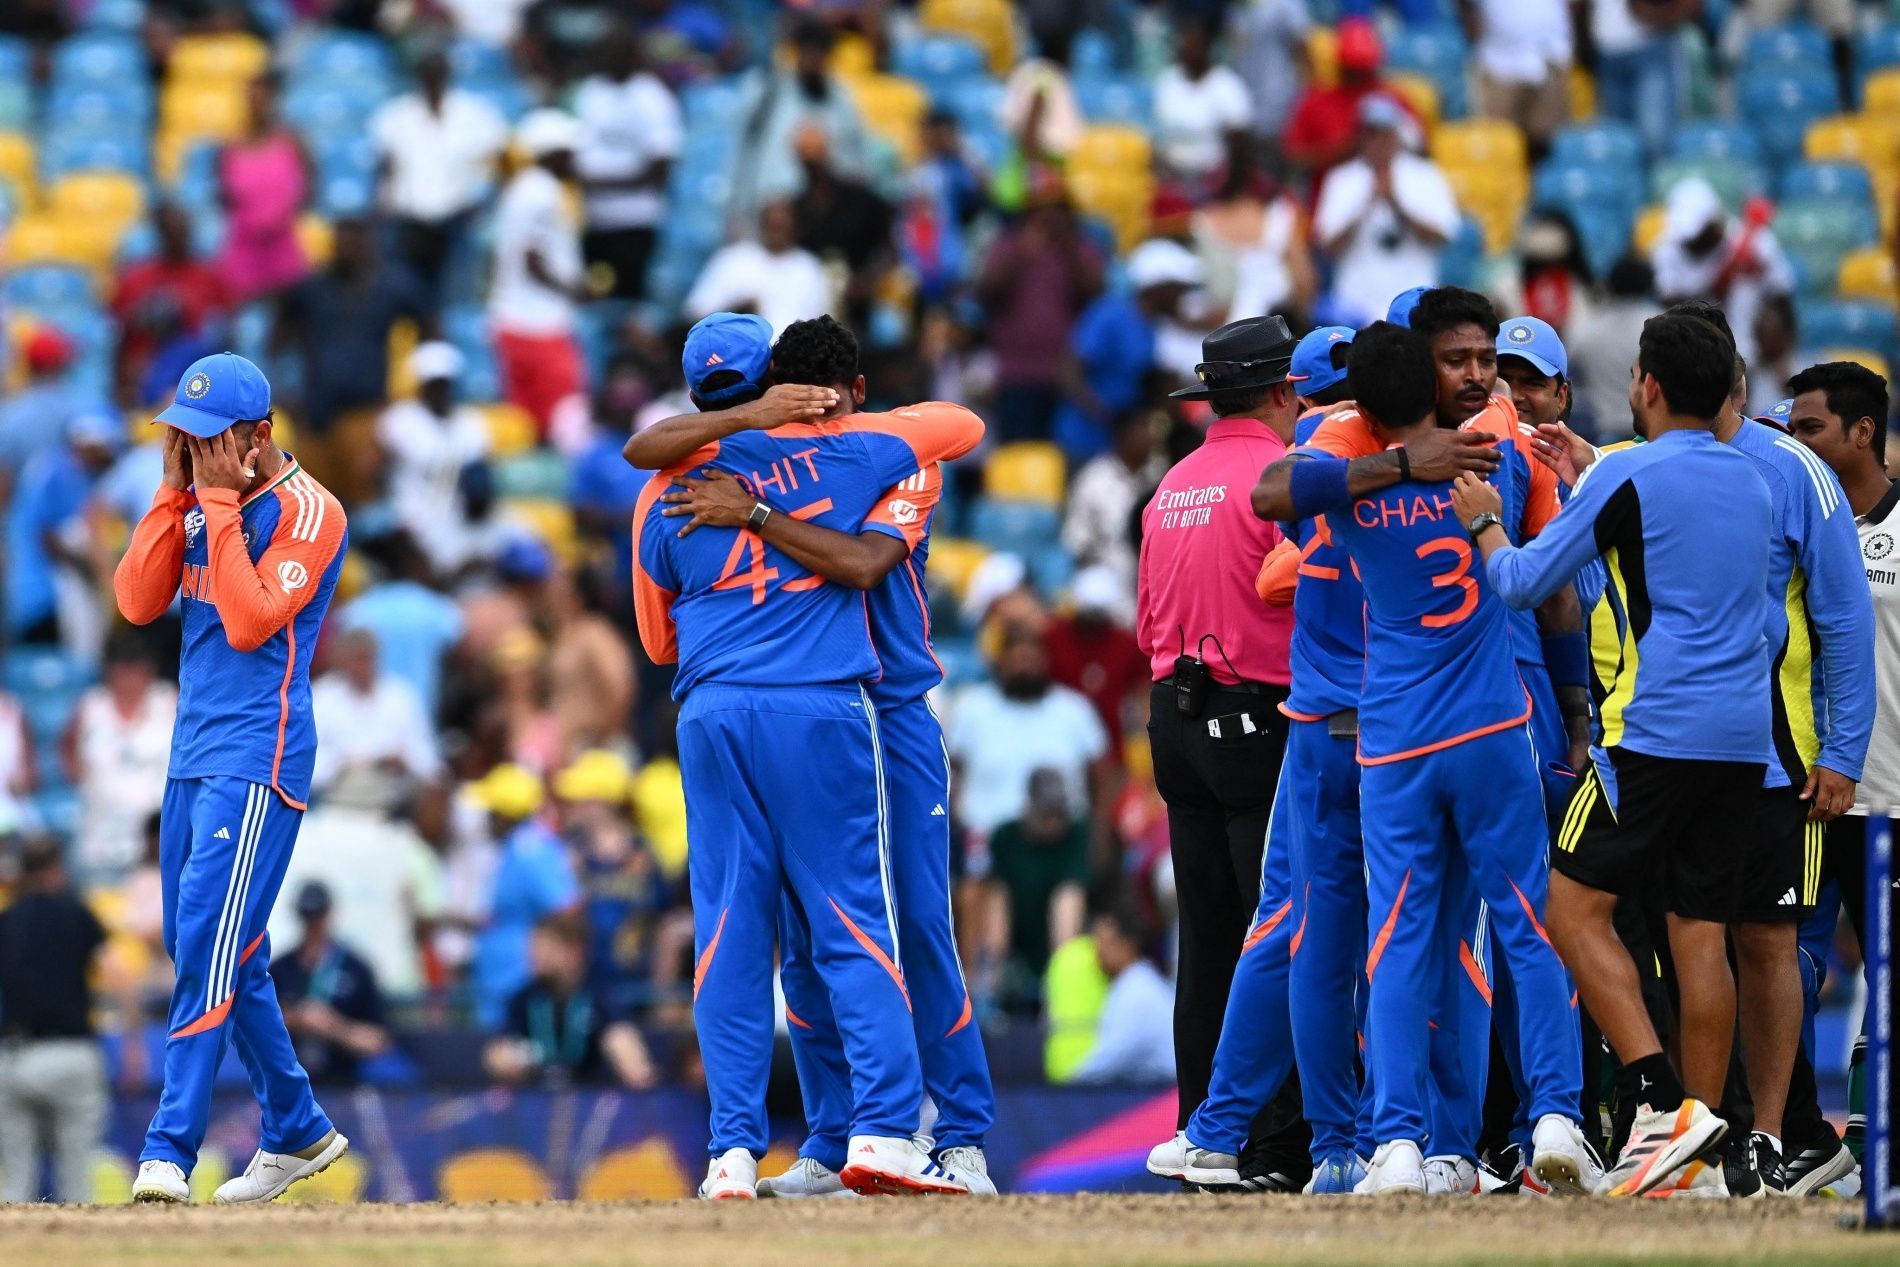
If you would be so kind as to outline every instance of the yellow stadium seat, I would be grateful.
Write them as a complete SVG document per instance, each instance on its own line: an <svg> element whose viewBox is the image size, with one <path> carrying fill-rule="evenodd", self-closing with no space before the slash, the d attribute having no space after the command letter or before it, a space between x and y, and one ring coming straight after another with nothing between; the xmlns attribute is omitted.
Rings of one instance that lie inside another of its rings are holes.
<svg viewBox="0 0 1900 1267"><path fill-rule="evenodd" d="M1477 220L1483 228L1488 252L1494 253L1504 250L1510 245L1528 197L1528 180L1522 171L1501 170L1493 165L1465 164L1445 164L1443 170L1462 210Z"/></svg>
<svg viewBox="0 0 1900 1267"><path fill-rule="evenodd" d="M122 232L143 214L145 202L143 183L136 178L121 172L105 171L77 171L59 178L47 191L48 211L52 214L96 219L112 225Z"/></svg>
<svg viewBox="0 0 1900 1267"><path fill-rule="evenodd" d="M1332 28L1325 26L1314 26L1307 37L1306 48L1312 83L1324 88L1336 88L1338 81L1337 54L1337 36Z"/></svg>
<svg viewBox="0 0 1900 1267"><path fill-rule="evenodd" d="M1463 165L1481 165L1521 172L1527 166L1527 144L1523 133L1515 124L1505 120L1473 119L1445 123L1436 129L1431 142L1431 154L1442 166Z"/></svg>
<svg viewBox="0 0 1900 1267"><path fill-rule="evenodd" d="M1665 211L1662 206L1648 206L1638 214L1632 237L1632 246L1639 256L1647 258L1660 237L1664 223Z"/></svg>
<svg viewBox="0 0 1900 1267"><path fill-rule="evenodd" d="M1843 258L1838 275L1837 290L1840 298L1863 299L1888 304L1900 303L1900 286L1896 286L1896 276L1892 255L1885 247L1876 246L1854 251Z"/></svg>
<svg viewBox="0 0 1900 1267"><path fill-rule="evenodd" d="M1863 93L1863 115L1876 118L1890 119L1900 115L1900 67L1887 67L1873 72L1865 82Z"/></svg>
<svg viewBox="0 0 1900 1267"><path fill-rule="evenodd" d="M906 163L916 160L921 146L921 124L929 106L928 94L916 82L896 76L875 74L847 81L853 93L859 111L870 130L890 143Z"/></svg>
<svg viewBox="0 0 1900 1267"><path fill-rule="evenodd" d="M1596 93L1594 79L1588 71L1579 66L1573 66L1569 78L1569 115L1572 120L1587 120L1595 117L1597 112Z"/></svg>
<svg viewBox="0 0 1900 1267"><path fill-rule="evenodd" d="M0 133L0 182L12 188L16 209L30 209L36 201L36 159L35 148L30 137L16 133Z"/></svg>
<svg viewBox="0 0 1900 1267"><path fill-rule="evenodd" d="M1119 250L1127 251L1137 245L1148 234L1154 187L1153 179L1144 173L1132 175L1116 172L1085 168L1070 171L1068 182L1069 191L1076 207L1086 214L1107 222L1114 230Z"/></svg>
<svg viewBox="0 0 1900 1267"><path fill-rule="evenodd" d="M854 78L876 74L876 51L871 42L861 35L854 33L845 33L840 36L833 48L830 64L833 71L842 77Z"/></svg>
<svg viewBox="0 0 1900 1267"><path fill-rule="evenodd" d="M946 537L933 540L927 560L927 577L932 588L947 591L960 601L968 590L972 577L990 552L986 546L972 540Z"/></svg>
<svg viewBox="0 0 1900 1267"><path fill-rule="evenodd" d="M173 48L166 67L169 83L181 83L216 81L247 83L262 73L269 67L270 49L262 40L243 32L191 35L179 38Z"/></svg>
<svg viewBox="0 0 1900 1267"><path fill-rule="evenodd" d="M1397 73L1386 76L1385 83L1387 87L1405 101L1424 124L1427 136L1437 128L1441 115L1439 96L1435 85L1428 78L1412 74Z"/></svg>
<svg viewBox="0 0 1900 1267"><path fill-rule="evenodd" d="M1100 125L1086 128L1069 158L1071 169L1093 169L1145 175L1151 168L1152 150L1148 136L1141 129L1114 125Z"/></svg>
<svg viewBox="0 0 1900 1267"><path fill-rule="evenodd" d="M7 260L13 267L36 263L67 263L90 269L103 271L112 259L123 231L122 226L59 216L49 211L21 215L14 223L7 239Z"/></svg>
<svg viewBox="0 0 1900 1267"><path fill-rule="evenodd" d="M651 1138L636 1146L614 1150L601 1157L581 1180L576 1195L582 1201L674 1200L692 1196L695 1189L668 1145L658 1138ZM797 1160L795 1156L787 1159L788 1165Z"/></svg>
<svg viewBox="0 0 1900 1267"><path fill-rule="evenodd" d="M1064 457L1059 447L1049 442L1026 441L1002 445L991 454L984 471L985 492L993 498L1044 503L1059 507L1065 494L1066 470Z"/></svg>
<svg viewBox="0 0 1900 1267"><path fill-rule="evenodd" d="M1894 166L1896 159L1895 139L1889 127L1874 118L1857 115L1835 115L1818 120L1809 126L1804 137L1803 155L1809 161L1859 162L1871 170L1885 170Z"/></svg>
<svg viewBox="0 0 1900 1267"><path fill-rule="evenodd" d="M1843 361L1856 363L1886 378L1890 378L1890 370L1887 358L1881 354L1865 348L1833 347L1824 349L1816 354L1816 363Z"/></svg>
<svg viewBox="0 0 1900 1267"><path fill-rule="evenodd" d="M166 135L214 139L228 141L238 136L247 124L249 111L244 84L209 81L168 86L160 99L160 131Z"/></svg>
<svg viewBox="0 0 1900 1267"><path fill-rule="evenodd" d="M471 1149L452 1158L438 1170L437 1185L440 1199L448 1203L535 1202L548 1200L552 1194L552 1185L545 1173L532 1157L511 1148Z"/></svg>
<svg viewBox="0 0 1900 1267"><path fill-rule="evenodd" d="M498 458L513 456L534 448L538 440L538 432L534 420L525 410L511 403L499 402L473 406L483 416L486 423L493 455Z"/></svg>
<svg viewBox="0 0 1900 1267"><path fill-rule="evenodd" d="M924 29L965 35L985 50L992 73L1005 76L1018 61L1016 16L1008 0L925 0L918 7L918 22Z"/></svg>
<svg viewBox="0 0 1900 1267"><path fill-rule="evenodd" d="M294 1186L282 1198L287 1204L350 1205L359 1203L367 1186L368 1168L362 1157L356 1154L345 1154L324 1171Z"/></svg>

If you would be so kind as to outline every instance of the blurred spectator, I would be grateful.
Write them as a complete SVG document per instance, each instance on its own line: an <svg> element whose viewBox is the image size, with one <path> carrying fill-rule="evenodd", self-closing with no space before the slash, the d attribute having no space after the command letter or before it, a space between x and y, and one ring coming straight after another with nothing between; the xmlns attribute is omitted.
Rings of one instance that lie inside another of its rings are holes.
<svg viewBox="0 0 1900 1267"><path fill-rule="evenodd" d="M318 751L312 785L321 791L351 771L374 770L393 780L396 787L408 789L439 777L442 767L434 727L414 686L380 667L375 633L359 626L338 636L331 654L332 666L313 683L311 706L318 734Z"/></svg>
<svg viewBox="0 0 1900 1267"><path fill-rule="evenodd" d="M115 451L125 440L122 420L103 405L72 413L63 423L64 443L38 451L21 471L8 513L5 582L8 639L22 643L55 643L89 663L96 661L104 636L104 608L95 584L104 560L97 558L91 503L94 489L113 462Z"/></svg>
<svg viewBox="0 0 1900 1267"><path fill-rule="evenodd" d="M586 902L591 980L605 998L623 1002L630 996L624 987L649 982L658 944L671 938L673 952L691 956L692 941L690 922L664 929L671 896L656 861L632 823L629 811L634 774L626 759L611 750L596 749L581 754L554 778L554 792L561 805L563 834L575 848Z"/></svg>
<svg viewBox="0 0 1900 1267"><path fill-rule="evenodd" d="M1005 964L1005 992L1013 1000L1035 1000L1053 948L1082 933L1090 871L1090 841L1088 823L1074 813L1061 772L1044 767L1028 774L1026 799L1021 816L1000 824L989 839L990 877L999 887L1005 926L1000 948Z"/></svg>
<svg viewBox="0 0 1900 1267"><path fill-rule="evenodd" d="M23 387L0 402L0 488L7 487L36 453L57 445L71 416L90 402L64 378L77 352L71 340L54 325L38 324L27 337L21 350L27 378Z"/></svg>
<svg viewBox="0 0 1900 1267"><path fill-rule="evenodd" d="M960 611L966 626L975 630L987 646L998 646L1007 633L1020 633L1038 637L1048 618L1047 610L1035 589L1026 565L1020 556L1009 552L994 552L985 557L970 578Z"/></svg>
<svg viewBox="0 0 1900 1267"><path fill-rule="evenodd" d="M1230 60L1249 91L1253 105L1251 132L1277 147L1301 87L1310 74L1306 43L1314 26L1306 0L1244 0L1228 9L1228 39Z"/></svg>
<svg viewBox="0 0 1900 1267"><path fill-rule="evenodd" d="M583 361L575 335L577 305L593 297L586 281L579 236L564 184L574 177L576 152L583 136L574 117L550 108L531 112L517 130L515 140L530 161L507 182L497 203L492 230L493 276L486 311L500 364L503 389L508 400L529 412L545 436L557 404L585 390Z"/></svg>
<svg viewBox="0 0 1900 1267"><path fill-rule="evenodd" d="M832 307L832 285L820 260L797 243L798 220L791 204L774 200L763 207L758 216L759 239L734 242L719 249L707 261L683 304L684 315L695 321L718 311L757 313L770 323L776 336L794 322L826 314Z"/></svg>
<svg viewBox="0 0 1900 1267"><path fill-rule="evenodd" d="M495 557L493 571L494 586L472 586L459 595L465 622L467 650L472 660L487 661L497 653L503 641L522 631L532 632L541 589L555 568L552 554L540 540L529 534L512 537Z"/></svg>
<svg viewBox="0 0 1900 1267"><path fill-rule="evenodd" d="M534 0L435 0L435 5L448 15L459 35L482 44L505 48L512 45L521 31L522 15Z"/></svg>
<svg viewBox="0 0 1900 1267"><path fill-rule="evenodd" d="M794 141L805 184L793 203L798 245L829 266L842 267L847 278L843 302L854 323L861 321L878 284L893 260L895 208L863 181L836 171L832 164L825 135L810 123L799 128Z"/></svg>
<svg viewBox="0 0 1900 1267"><path fill-rule="evenodd" d="M417 384L417 397L390 404L376 423L383 488L396 521L426 552L434 569L450 577L468 561L473 528L465 494L468 469L488 462L491 446L489 425L483 415L458 400L458 384L465 367L464 356L452 343L433 341L420 344L411 354L407 365Z"/></svg>
<svg viewBox="0 0 1900 1267"><path fill-rule="evenodd" d="M533 0L523 14L521 37L514 46L515 55L534 78L560 94L594 63L596 50L623 28L625 5L604 0Z"/></svg>
<svg viewBox="0 0 1900 1267"><path fill-rule="evenodd" d="M1520 260L1524 315L1535 316L1561 331L1587 302L1583 292L1592 275L1581 238L1568 214L1554 209L1539 209L1528 212L1518 226L1514 249Z"/></svg>
<svg viewBox="0 0 1900 1267"><path fill-rule="evenodd" d="M1178 243L1153 238L1133 250L1125 266L1126 289L1106 292L1087 306L1074 326L1064 380L1066 398L1056 414L1055 437L1072 463L1083 462L1106 451L1111 441L1109 429L1113 419L1139 406L1147 398L1151 376L1162 371L1162 339L1183 332L1184 300L1205 280L1199 258ZM1190 333L1186 336L1198 355L1199 339Z"/></svg>
<svg viewBox="0 0 1900 1267"><path fill-rule="evenodd" d="M658 1072L637 1029L588 982L587 932L584 920L573 914L556 914L537 921L528 943L532 979L509 999L505 1018L484 1050L484 1064L490 1076L499 1082L520 1083L539 1080L558 1086L612 1083L628 1089L645 1090L658 1083Z"/></svg>
<svg viewBox="0 0 1900 1267"><path fill-rule="evenodd" d="M1479 112L1485 116L1510 120L1526 133L1533 162L1542 158L1554 133L1569 117L1570 70L1573 56L1571 18L1566 0L1459 0L1468 37L1475 47Z"/></svg>
<svg viewBox="0 0 1900 1267"><path fill-rule="evenodd" d="M1210 201L1192 216L1192 240L1207 273L1209 306L1226 321L1274 313L1285 315L1296 329L1312 305L1317 285L1302 212L1292 197L1274 191L1268 178L1237 148Z"/></svg>
<svg viewBox="0 0 1900 1267"><path fill-rule="evenodd" d="M1136 552L1132 530L1136 515L1166 469L1155 452L1152 411L1137 409L1120 414L1114 421L1110 450L1086 462L1072 478L1061 540L1080 566L1101 566L1111 570L1123 595L1133 595L1136 578ZM1132 611L1132 599L1124 599L1120 610L1125 619Z"/></svg>
<svg viewBox="0 0 1900 1267"><path fill-rule="evenodd" d="M1798 342L1796 311L1791 297L1785 294L1764 295L1757 310L1754 322L1755 353L1749 364L1750 388L1748 412L1752 418L1767 415L1787 394L1787 382L1801 366L1795 358Z"/></svg>
<svg viewBox="0 0 1900 1267"><path fill-rule="evenodd" d="M349 507L368 499L374 488L377 415L388 399L390 334L399 321L427 322L426 304L412 277L393 261L382 259L368 221L347 217L334 222L331 258L324 268L284 294L277 336L280 343L296 338L302 363L303 412L297 420L297 457L315 478Z"/></svg>
<svg viewBox="0 0 1900 1267"><path fill-rule="evenodd" d="M1204 188L1225 159L1233 140L1242 139L1254 120L1253 100L1246 84L1232 67L1213 61L1212 34L1204 22L1189 17L1175 23L1175 61L1161 70L1154 85L1156 151L1163 167L1198 189Z"/></svg>
<svg viewBox="0 0 1900 1267"><path fill-rule="evenodd" d="M152 652L139 631L121 630L107 642L103 683L88 689L80 699L61 737L61 757L66 777L80 792L82 811L72 849L82 885L88 889L117 886L141 860L146 822L159 810L165 793L178 695L175 685L158 679Z"/></svg>
<svg viewBox="0 0 1900 1267"><path fill-rule="evenodd" d="M38 769L32 733L27 724L24 710L18 699L0 690L0 846L16 837L31 825L27 800L38 785Z"/></svg>
<svg viewBox="0 0 1900 1267"><path fill-rule="evenodd" d="M801 187L793 140L802 127L813 126L824 136L832 164L841 172L857 177L868 171L868 138L850 89L828 67L835 36L831 27L819 16L800 16L790 35L792 65L785 69L767 68L754 72L744 107L740 112L740 146L734 170L733 200L728 212L743 225L768 202L793 197Z"/></svg>
<svg viewBox="0 0 1900 1267"><path fill-rule="evenodd" d="M566 846L539 817L544 793L539 776L517 765L501 765L467 788L466 795L487 814L489 834L501 845L489 888L493 900L474 947L471 981L479 1024L495 1030L508 1014L510 1003L528 984L534 972L529 955L529 941L535 926L550 915L577 910L582 896Z"/></svg>
<svg viewBox="0 0 1900 1267"><path fill-rule="evenodd" d="M584 135L576 166L585 192L586 230L582 246L589 265L612 272L609 294L624 299L644 298L648 266L666 208L667 179L684 141L680 110L668 87L646 68L640 42L631 31L617 26L601 43L599 72L578 85L573 104Z"/></svg>
<svg viewBox="0 0 1900 1267"><path fill-rule="evenodd" d="M1079 570L1070 586L1073 614L1052 619L1043 632L1052 681L1081 693L1093 707L1106 734L1108 761L1120 767L1131 713L1139 717L1151 680L1149 659L1141 649L1131 629L1132 590L1110 569L1098 565Z"/></svg>
<svg viewBox="0 0 1900 1267"><path fill-rule="evenodd" d="M120 271L111 296L111 313L119 324L120 336L115 364L115 378L119 402L136 406L154 403L142 393L158 351L182 333L204 334L214 320L223 316L231 304L222 270L197 256L193 246L193 226L188 213L177 203L161 202L151 214L159 245L155 256L129 265ZM175 385L179 373L168 376Z"/></svg>
<svg viewBox="0 0 1900 1267"><path fill-rule="evenodd" d="M1050 681L1048 657L1038 632L1007 628L994 664L994 681L969 684L957 694L946 730L946 742L956 775L954 785L963 822L980 834L988 835L1003 823L1024 815L1029 786L1022 772L1047 767L1059 775L1071 814L1088 816L1099 788L1101 766L1107 755L1107 737L1093 708L1084 696Z"/></svg>
<svg viewBox="0 0 1900 1267"><path fill-rule="evenodd" d="M1087 125L1065 68L1049 60L1033 59L1017 64L1006 78L999 118L1015 149L1012 159L1017 170L1014 179L1018 187L1004 203L1012 210L1020 207L1027 188L1021 168L1062 162L1075 150Z"/></svg>
<svg viewBox="0 0 1900 1267"><path fill-rule="evenodd" d="M636 823L668 882L679 883L684 879L688 845L684 797L672 716L661 717L646 760L632 781L630 797ZM669 700L661 706L671 714Z"/></svg>
<svg viewBox="0 0 1900 1267"><path fill-rule="evenodd" d="M897 231L899 254L916 280L920 298L927 303L941 301L959 289L968 267L969 227L987 204L984 173L966 148L956 116L939 108L926 117L923 132L924 157L909 173Z"/></svg>
<svg viewBox="0 0 1900 1267"><path fill-rule="evenodd" d="M1064 66L1069 65L1071 45L1077 35L1087 28L1108 29L1114 21L1114 14L1106 0L1019 0L1013 7L1020 15L1037 48L1045 56Z"/></svg>
<svg viewBox="0 0 1900 1267"><path fill-rule="evenodd" d="M1737 353L1749 362L1755 359L1755 318L1765 296L1792 294L1795 280L1791 264L1760 212L1751 207L1749 215L1739 220L1728 213L1710 182L1698 175L1682 179L1668 192L1661 235L1650 252L1656 292L1664 304L1695 298L1707 298L1723 306L1734 332Z"/></svg>
<svg viewBox="0 0 1900 1267"><path fill-rule="evenodd" d="M1315 192L1331 168L1352 158L1357 150L1360 106L1369 97L1376 96L1397 102L1397 98L1384 86L1380 73L1384 53L1371 22L1363 17L1347 17L1336 28L1337 85L1330 87L1311 81L1297 100L1283 139L1284 156L1293 165L1310 173Z"/></svg>
<svg viewBox="0 0 1900 1267"><path fill-rule="evenodd" d="M1457 202L1443 174L1432 160L1409 152L1400 136L1408 120L1401 107L1388 96L1368 96L1359 106L1360 155L1334 168L1324 180L1313 222L1317 245L1336 262L1332 288L1333 320L1359 325L1382 316L1393 296L1414 287L1436 285L1439 277L1439 250L1459 227Z"/></svg>
<svg viewBox="0 0 1900 1267"><path fill-rule="evenodd" d="M997 358L997 396L992 436L998 443L1050 437L1062 394L1062 378L1077 317L1103 289L1103 261L1080 227L1059 177L1043 172L1030 191L1022 220L1000 232L985 258L975 289L989 311L988 333Z"/></svg>
<svg viewBox="0 0 1900 1267"><path fill-rule="evenodd" d="M233 302L238 304L277 293L301 280L310 268L296 226L311 197L312 166L300 138L280 117L281 82L274 72L257 77L248 87L248 117L244 133L225 146L218 159L219 194L225 211L225 234L219 269Z"/></svg>
<svg viewBox="0 0 1900 1267"><path fill-rule="evenodd" d="M586 571L556 571L543 587L538 610L539 627L547 643L548 698L558 729L558 754L563 757L590 749L620 745L629 730L637 688L630 643L607 616L597 574Z"/></svg>
<svg viewBox="0 0 1900 1267"><path fill-rule="evenodd" d="M1094 1047L1097 1028L1110 984L1100 965L1092 938L1085 933L1068 940L1052 949L1042 988L1044 1007L1043 1021L1047 1036L1044 1045L1044 1076L1052 1085L1069 1083Z"/></svg>
<svg viewBox="0 0 1900 1267"><path fill-rule="evenodd" d="M107 933L71 889L56 841L35 841L21 851L19 893L0 915L0 996L6 1003L0 1022L0 1200L23 1203L40 1200L42 1165L52 1161L57 1201L80 1204L92 1200L94 1164L109 1112L105 1064L93 1027L90 975Z"/></svg>
<svg viewBox="0 0 1900 1267"><path fill-rule="evenodd" d="M1090 927L1099 965L1110 982L1098 1023L1094 1046L1073 1077L1073 1082L1156 1085L1173 1081L1175 1074L1172 1028L1173 988L1144 953L1142 943L1144 933L1139 918L1125 909L1112 909L1096 914Z"/></svg>
<svg viewBox="0 0 1900 1267"><path fill-rule="evenodd" d="M340 626L346 630L363 630L373 635L381 663L387 672L414 690L426 718L433 722L439 713L444 658L458 645L466 628L460 607L433 587L429 562L412 536L400 530L384 540L381 549L388 575L368 586L340 610Z"/></svg>
<svg viewBox="0 0 1900 1267"><path fill-rule="evenodd" d="M1605 440L1628 433L1632 425L1628 397L1629 369L1636 361L1638 335L1643 321L1655 311L1652 289L1653 273L1646 262L1627 255L1613 265L1606 279L1603 300L1587 309L1564 332L1578 417L1571 424L1581 434Z"/></svg>
<svg viewBox="0 0 1900 1267"><path fill-rule="evenodd" d="M384 1018L384 1001L371 965L335 939L332 926L333 902L331 891L320 881L308 881L298 891L293 908L303 930L299 942L288 952L274 956L269 969L298 1058L313 1083L354 1084L360 1081L362 1063L389 1050L392 1039Z"/></svg>
<svg viewBox="0 0 1900 1267"><path fill-rule="evenodd" d="M379 206L391 219L396 254L417 281L430 312L438 312L444 302L449 269L467 248L471 220L488 192L508 137L508 124L495 109L479 97L451 86L448 58L438 50L428 50L416 61L416 89L384 103L369 120L368 133L378 153Z"/></svg>
<svg viewBox="0 0 1900 1267"><path fill-rule="evenodd" d="M1590 43L1596 53L1595 80L1597 106L1601 116L1633 125L1640 133L1648 156L1653 160L1668 152L1679 119L1688 103L1688 56L1680 38L1684 27L1701 13L1700 0L1592 0L1589 6Z"/></svg>
<svg viewBox="0 0 1900 1267"><path fill-rule="evenodd" d="M648 396L642 364L624 355L609 365L593 398L591 438L571 463L566 497L575 515L576 527L583 537L610 552L613 562L607 587L611 608L625 619L631 615L632 536L628 529L639 497L652 473L632 467L621 454L632 431L635 415Z"/></svg>

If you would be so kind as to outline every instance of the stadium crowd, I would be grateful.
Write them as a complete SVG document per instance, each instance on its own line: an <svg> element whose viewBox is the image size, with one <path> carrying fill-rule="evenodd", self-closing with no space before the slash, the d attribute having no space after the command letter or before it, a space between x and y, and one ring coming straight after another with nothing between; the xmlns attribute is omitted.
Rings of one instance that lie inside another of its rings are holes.
<svg viewBox="0 0 1900 1267"><path fill-rule="evenodd" d="M106 934L96 981L122 1087L148 1086L171 983L161 935L155 832L176 702L177 621L128 630L113 614L111 568L159 480L159 448L143 425L197 357L229 346L270 369L283 444L350 510L353 549L318 658L316 795L274 925L280 995L313 1078L416 1079L407 1029L475 1026L494 1080L695 1082L685 816L668 676L635 638L629 520L646 477L620 457L627 436L690 407L677 353L687 325L717 310L757 311L775 330L830 312L861 333L872 408L935 398L969 404L989 423L984 448L950 465L930 556L931 614L951 762L956 925L979 1021L1038 1020L1050 1080L1165 1081L1174 1073L1165 1009L1178 914L1168 826L1144 732L1153 673L1134 631L1139 514L1166 468L1201 443L1209 413L1168 393L1194 380L1204 335L1231 319L1280 312L1295 329L1369 323L1409 288L1468 284L1562 332L1568 421L1581 438L1610 443L1631 430L1625 392L1641 319L1672 300L1717 299L1749 364L1747 412L1767 415L1802 366L1847 358L1883 373L1896 351L1894 263L1900 31L1877 6L1668 4L1548 2L1404 0L1392 10L1296 0L921 0L916 5L648 2L29 0L0 12L0 186L8 387L0 402L0 480L6 515L0 815L8 882L27 892L52 866L30 843L51 838Z"/></svg>

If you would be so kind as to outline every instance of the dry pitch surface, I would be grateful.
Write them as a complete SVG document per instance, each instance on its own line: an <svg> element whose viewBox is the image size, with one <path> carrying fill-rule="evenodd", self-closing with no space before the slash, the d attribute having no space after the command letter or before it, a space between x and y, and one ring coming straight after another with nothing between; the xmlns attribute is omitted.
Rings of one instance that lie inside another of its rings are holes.
<svg viewBox="0 0 1900 1267"><path fill-rule="evenodd" d="M101 1267L122 1263L270 1265L294 1263L471 1267L475 1264L641 1265L731 1267L858 1264L862 1267L1118 1267L1261 1263L1278 1267L1423 1264L1644 1263L1900 1264L1900 1233L1869 1234L1839 1226L1847 1202L1619 1202L1495 1199L1470 1201L1084 1196L922 1201L896 1199L713 1206L692 1202L610 1205L324 1207L296 1205L228 1210L200 1207L0 1208L0 1263L25 1267Z"/></svg>

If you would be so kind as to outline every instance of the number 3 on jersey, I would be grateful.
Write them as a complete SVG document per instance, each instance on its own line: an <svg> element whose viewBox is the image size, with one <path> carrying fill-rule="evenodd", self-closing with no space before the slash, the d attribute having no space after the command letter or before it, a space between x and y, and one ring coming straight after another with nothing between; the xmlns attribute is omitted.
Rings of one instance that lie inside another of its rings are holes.
<svg viewBox="0 0 1900 1267"><path fill-rule="evenodd" d="M1470 617L1477 607L1479 596L1477 584L1468 574L1473 558L1471 545L1465 540L1453 536L1432 539L1416 548L1418 559L1425 560L1436 554L1451 553L1455 560L1450 568L1432 576L1433 588L1459 587L1463 592L1459 606L1449 613L1428 615L1421 618L1422 627L1433 629L1444 628L1461 622Z"/></svg>

